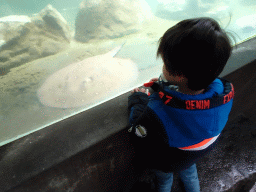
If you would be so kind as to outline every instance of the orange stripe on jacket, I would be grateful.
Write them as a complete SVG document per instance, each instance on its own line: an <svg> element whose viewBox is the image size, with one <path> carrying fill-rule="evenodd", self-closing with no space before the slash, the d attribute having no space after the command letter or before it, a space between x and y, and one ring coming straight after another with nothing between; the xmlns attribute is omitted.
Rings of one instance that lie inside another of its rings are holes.
<svg viewBox="0 0 256 192"><path fill-rule="evenodd" d="M206 139L199 143L191 146L179 148L180 149L190 149L197 148L203 146L213 139L214 138L208 138L210 139Z"/></svg>

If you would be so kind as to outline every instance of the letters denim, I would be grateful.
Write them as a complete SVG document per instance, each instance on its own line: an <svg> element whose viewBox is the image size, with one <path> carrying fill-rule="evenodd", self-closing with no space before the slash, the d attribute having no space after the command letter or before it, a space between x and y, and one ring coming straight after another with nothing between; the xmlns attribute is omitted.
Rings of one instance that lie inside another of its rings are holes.
<svg viewBox="0 0 256 192"><path fill-rule="evenodd" d="M178 172L179 176L181 179L187 192L200 192L200 188L199 183L196 165L197 164L193 164L192 166L182 171ZM167 173L157 170L153 170L156 176L156 182L157 180L156 187L157 191L162 192L170 192L172 187L173 179L173 173Z"/></svg>

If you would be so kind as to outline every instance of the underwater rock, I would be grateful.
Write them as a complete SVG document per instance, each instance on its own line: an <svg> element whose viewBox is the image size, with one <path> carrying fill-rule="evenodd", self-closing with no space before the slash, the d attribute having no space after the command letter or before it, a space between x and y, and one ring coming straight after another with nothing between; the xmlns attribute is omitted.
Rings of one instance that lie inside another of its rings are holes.
<svg viewBox="0 0 256 192"><path fill-rule="evenodd" d="M77 16L75 26L76 29L75 34L75 40L82 42L86 42L92 39L111 39L120 37L134 33L141 29L141 24L152 16L151 10L148 4L143 0L126 0L120 1L110 0L106 1L100 0L90 0L84 1L80 4L80 9Z"/></svg>
<svg viewBox="0 0 256 192"><path fill-rule="evenodd" d="M256 14L251 14L253 15L248 15L241 17L235 21L235 26L233 27L237 27L235 28L239 29L239 32L244 33L248 33L252 35L254 35L256 31Z"/></svg>
<svg viewBox="0 0 256 192"><path fill-rule="evenodd" d="M0 47L5 44L5 40L1 39L0 42Z"/></svg>
<svg viewBox="0 0 256 192"><path fill-rule="evenodd" d="M1 75L6 74L11 68L19 66L27 62L40 58L55 54L59 52L64 50L69 47L71 38L71 33L67 24L64 18L50 5L49 5L44 9L37 15L31 19L26 16L10 16L6 18L0 18L0 41L2 44L0 47L0 69L6 73L1 73Z"/></svg>
<svg viewBox="0 0 256 192"><path fill-rule="evenodd" d="M18 15L11 15L9 16L8 16L0 18L0 47L6 43L7 39L5 39L5 34L12 30L16 30L21 26L22 26L26 23L31 22L31 20L28 16Z"/></svg>
<svg viewBox="0 0 256 192"><path fill-rule="evenodd" d="M255 6L256 5L256 1L254 0L240 0L239 3L244 6Z"/></svg>
<svg viewBox="0 0 256 192"><path fill-rule="evenodd" d="M16 22L16 24L19 23L17 24L31 22L31 20L28 16L22 15L9 15L11 16L7 16L0 18L0 22L9 22L9 24L12 24Z"/></svg>
<svg viewBox="0 0 256 192"><path fill-rule="evenodd" d="M64 18L52 5L48 4L40 13L33 18L32 17L33 22L39 25L39 26L46 27L48 31L52 33L57 36L61 36L69 42L71 41L71 32L66 20Z"/></svg>
<svg viewBox="0 0 256 192"><path fill-rule="evenodd" d="M232 10L230 6L225 6L217 7L218 6L214 7L214 9L206 13L206 16L212 17L212 18L220 20L224 18L230 17L228 18L230 18L232 14Z"/></svg>
<svg viewBox="0 0 256 192"><path fill-rule="evenodd" d="M167 3L161 3L157 6L156 13L155 15L163 19L172 20L180 20L187 19L192 17L213 16L218 16L219 12L221 12L223 16L223 5L226 9L225 5L226 6L225 2L221 2L217 1L217 2L213 1L193 0L173 0Z"/></svg>

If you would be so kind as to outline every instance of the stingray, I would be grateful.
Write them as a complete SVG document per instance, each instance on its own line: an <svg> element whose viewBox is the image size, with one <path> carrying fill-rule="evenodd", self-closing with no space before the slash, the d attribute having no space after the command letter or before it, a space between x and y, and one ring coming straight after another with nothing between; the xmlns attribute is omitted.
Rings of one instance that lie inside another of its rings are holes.
<svg viewBox="0 0 256 192"><path fill-rule="evenodd" d="M105 54L94 56L69 65L50 75L42 85L37 92L37 95L41 103L47 106L61 108L71 108L83 106L101 101L107 98L115 96L134 82L138 76L138 69L135 63L131 59L115 58L114 56L116 55L123 45L120 45L109 52Z"/></svg>

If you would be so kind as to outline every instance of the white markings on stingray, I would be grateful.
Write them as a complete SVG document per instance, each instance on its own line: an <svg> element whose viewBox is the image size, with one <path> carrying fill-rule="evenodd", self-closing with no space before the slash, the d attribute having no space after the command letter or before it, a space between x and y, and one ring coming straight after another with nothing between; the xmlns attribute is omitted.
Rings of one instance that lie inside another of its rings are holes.
<svg viewBox="0 0 256 192"><path fill-rule="evenodd" d="M135 63L128 59L114 58L115 54L119 51L122 45L105 54L87 58L79 62L70 65L58 71L50 76L43 84L37 93L40 100L43 104L51 107L66 108L78 107L97 102L99 102L107 98L118 94L123 89L132 84L138 77L138 69Z"/></svg>

